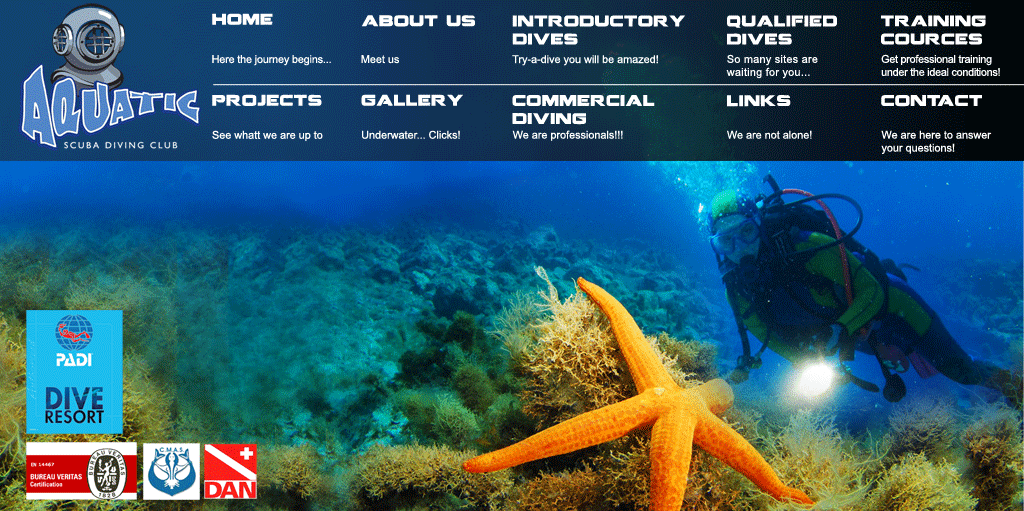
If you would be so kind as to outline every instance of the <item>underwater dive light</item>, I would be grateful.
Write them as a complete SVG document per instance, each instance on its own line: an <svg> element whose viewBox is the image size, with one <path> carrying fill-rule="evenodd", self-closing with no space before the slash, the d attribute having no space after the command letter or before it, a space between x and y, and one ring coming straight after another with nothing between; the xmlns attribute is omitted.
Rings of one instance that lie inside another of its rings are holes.
<svg viewBox="0 0 1024 511"><path fill-rule="evenodd" d="M796 386L797 393L806 398L815 398L820 396L832 388L834 382L836 377L836 372L833 367L824 362L818 362L805 367L802 371L798 379Z"/></svg>

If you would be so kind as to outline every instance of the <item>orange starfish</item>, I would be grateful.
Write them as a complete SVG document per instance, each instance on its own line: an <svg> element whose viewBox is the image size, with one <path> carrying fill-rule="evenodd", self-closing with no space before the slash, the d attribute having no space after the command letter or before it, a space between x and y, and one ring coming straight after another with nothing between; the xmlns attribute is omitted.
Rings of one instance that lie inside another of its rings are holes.
<svg viewBox="0 0 1024 511"><path fill-rule="evenodd" d="M775 499L811 505L815 504L803 491L785 486L769 464L744 438L715 415L732 406L733 392L724 380L716 379L690 389L682 389L671 378L628 311L613 297L600 287L579 277L577 284L596 304L608 318L637 388L637 396L580 415L538 433L514 445L470 459L462 467L469 472L487 472L507 468L538 459L570 452L618 438L638 428L652 425L650 454L651 464L651 510L656 511L678 511L683 503L693 443L738 471Z"/></svg>

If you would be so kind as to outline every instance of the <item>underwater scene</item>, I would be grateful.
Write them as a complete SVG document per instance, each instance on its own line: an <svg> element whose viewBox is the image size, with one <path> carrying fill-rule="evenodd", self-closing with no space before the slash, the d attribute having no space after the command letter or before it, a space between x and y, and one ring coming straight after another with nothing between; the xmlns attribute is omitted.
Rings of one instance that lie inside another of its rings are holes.
<svg viewBox="0 0 1024 511"><path fill-rule="evenodd" d="M474 510L1019 510L1022 506L1022 364L1024 358L1024 170L1019 162L566 162L6 163L0 193L0 509ZM25 442L245 443L258 445L258 499L250 500L147 501L139 478L140 501L26 501ZM38 435L26 433L26 310L123 310L124 358L122 435Z"/></svg>

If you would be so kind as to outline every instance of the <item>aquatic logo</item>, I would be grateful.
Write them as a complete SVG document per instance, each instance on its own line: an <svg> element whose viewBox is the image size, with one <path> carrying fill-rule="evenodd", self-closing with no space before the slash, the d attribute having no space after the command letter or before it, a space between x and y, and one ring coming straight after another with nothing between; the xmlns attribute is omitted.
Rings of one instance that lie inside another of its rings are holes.
<svg viewBox="0 0 1024 511"><path fill-rule="evenodd" d="M145 500L198 500L200 496L200 485L196 484L198 471L197 466L192 462L199 463L199 444L144 444L144 452L145 490L143 495Z"/></svg>
<svg viewBox="0 0 1024 511"><path fill-rule="evenodd" d="M181 95L165 92L141 92L118 88L124 81L124 74L113 65L118 55L124 49L125 29L111 9L95 4L86 4L71 10L53 32L52 47L57 54L65 58L66 63L49 75L50 82L54 84L52 103L49 97L44 78L43 65L38 66L23 83L23 101L22 132L31 139L48 146L56 147L56 138L71 134L78 134L80 127L90 133L154 112L160 102L164 112L177 112L194 123L199 124L199 109L196 105L197 91L193 90ZM77 104L81 97L81 107Z"/></svg>
<svg viewBox="0 0 1024 511"><path fill-rule="evenodd" d="M125 488L127 476L127 466L124 458L119 450L115 448L103 448L94 452L90 457L86 474L90 492L99 499L115 499L121 496Z"/></svg>

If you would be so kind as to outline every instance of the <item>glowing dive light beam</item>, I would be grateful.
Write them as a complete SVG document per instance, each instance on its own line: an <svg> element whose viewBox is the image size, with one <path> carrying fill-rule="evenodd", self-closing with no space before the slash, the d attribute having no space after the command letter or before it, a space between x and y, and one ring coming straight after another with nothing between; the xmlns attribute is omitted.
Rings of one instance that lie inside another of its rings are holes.
<svg viewBox="0 0 1024 511"><path fill-rule="evenodd" d="M805 368L800 375L797 382L796 389L797 393L806 398L814 398L820 396L831 389L836 376L836 372L832 367L825 363L815 363Z"/></svg>

